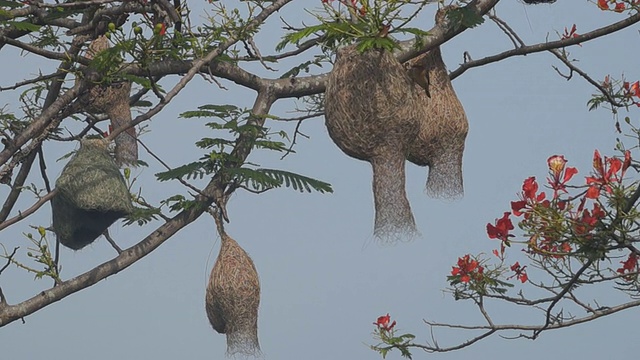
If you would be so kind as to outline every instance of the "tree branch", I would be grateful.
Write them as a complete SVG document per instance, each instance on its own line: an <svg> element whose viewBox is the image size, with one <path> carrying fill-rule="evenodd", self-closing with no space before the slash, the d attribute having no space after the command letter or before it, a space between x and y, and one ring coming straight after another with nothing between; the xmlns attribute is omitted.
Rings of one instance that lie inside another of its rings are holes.
<svg viewBox="0 0 640 360"><path fill-rule="evenodd" d="M623 20L578 36L562 40L555 41L526 46L521 47L490 56L477 60L472 60L464 63L455 70L450 73L450 77L452 80L463 74L468 69L500 61L510 57L535 53L579 44L616 32L635 24L640 21L640 13L636 13Z"/></svg>

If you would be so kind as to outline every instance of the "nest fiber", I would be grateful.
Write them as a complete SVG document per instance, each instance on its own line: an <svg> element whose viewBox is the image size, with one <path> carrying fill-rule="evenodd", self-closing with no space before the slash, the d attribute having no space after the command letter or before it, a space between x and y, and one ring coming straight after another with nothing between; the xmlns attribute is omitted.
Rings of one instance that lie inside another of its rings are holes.
<svg viewBox="0 0 640 360"><path fill-rule="evenodd" d="M373 169L373 188L375 208L375 218L374 235L378 241L392 243L402 239L413 238L417 233L414 218L405 191L405 160L409 147L417 132L421 110L417 103L418 99L413 83L401 64L388 51L373 49L361 53L351 46L338 50L335 64L328 80L325 101L325 120L329 135L337 146L345 153L354 158L370 162Z"/></svg>
<svg viewBox="0 0 640 360"><path fill-rule="evenodd" d="M121 81L105 84L97 84L91 87L87 95L87 111L98 113L104 113L109 117L112 129L116 129L122 126L129 124L132 120L129 95L131 91L131 83L127 81ZM138 165L138 154L137 135L134 127L130 127L115 138L115 156L116 162L119 166L123 166L127 165L134 166ZM99 53L109 48L108 39L104 36L100 36L91 43L87 52L87 57L93 58Z"/></svg>
<svg viewBox="0 0 640 360"><path fill-rule="evenodd" d="M132 212L133 208L130 195L124 180L117 166L109 154L105 140L82 140L81 146L74 157L67 163L56 183L57 192L52 200L53 228L60 243L74 250L80 249L91 243L118 219Z"/></svg>
<svg viewBox="0 0 640 360"><path fill-rule="evenodd" d="M234 240L223 232L220 252L211 273L206 293L206 312L212 326L218 333L226 334L227 342L227 356L239 355L246 356L261 356L257 332L257 322L260 299L260 287L258 275L252 260L248 255Z"/></svg>
<svg viewBox="0 0 640 360"><path fill-rule="evenodd" d="M407 159L413 163L422 166L429 166L429 172L426 188L427 194L432 197L453 198L462 196L463 192L462 161L465 141L468 131L468 121L464 110L454 90L444 63L441 56L440 48L437 47L408 63L409 74L414 81L414 90L421 90L419 105L423 111L419 124L418 136L410 148ZM444 21L446 8L442 8L436 16L436 23Z"/></svg>

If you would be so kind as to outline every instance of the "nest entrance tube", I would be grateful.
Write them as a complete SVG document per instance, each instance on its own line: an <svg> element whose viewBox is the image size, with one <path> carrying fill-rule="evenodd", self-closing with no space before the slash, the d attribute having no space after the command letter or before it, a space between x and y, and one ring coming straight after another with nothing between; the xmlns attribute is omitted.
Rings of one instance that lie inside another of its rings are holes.
<svg viewBox="0 0 640 360"><path fill-rule="evenodd" d="M418 232L415 225L415 221L405 191L405 158L395 156L390 158L374 157L371 162L373 171L373 189L375 209L374 237L381 243L392 244L404 240L411 240L417 236Z"/></svg>
<svg viewBox="0 0 640 360"><path fill-rule="evenodd" d="M257 331L258 310L260 301L260 285L257 271L251 258L238 243L225 233L221 232L221 245L220 252L212 270L206 292L205 306L208 318L212 326L218 333L226 334L227 344L227 356L233 356L238 355L256 357L261 355Z"/></svg>
<svg viewBox="0 0 640 360"><path fill-rule="evenodd" d="M118 219L130 214L133 210L130 193L116 163L112 159L107 149L107 143L99 138L92 140L83 140L79 149L73 158L69 161L56 181L56 194L51 201L53 220L53 228L58 240L63 245L76 251L90 244Z"/></svg>
<svg viewBox="0 0 640 360"><path fill-rule="evenodd" d="M379 49L371 49L361 53L356 50L355 46L349 46L338 50L334 67L328 78L325 100L325 121L328 132L335 144L346 154L357 159L369 162L373 165L375 217L374 236L379 243L394 243L403 237L412 238L417 232L410 206L405 193L404 164L409 147L413 141L418 130L418 122L421 110L417 103L417 98L413 83L402 66L389 52Z"/></svg>
<svg viewBox="0 0 640 360"><path fill-rule="evenodd" d="M463 193L462 159L469 126L464 109L451 83L448 72L442 58L440 48L436 47L424 54L408 62L409 73L414 83L413 87L419 94L418 104L422 112L419 121L419 127L418 136L409 149L407 159L417 165L430 167L426 186L426 193L431 197L452 199L462 197ZM441 9L436 13L436 24L443 24L446 20L446 12L453 8L449 6ZM425 83L428 88L423 90Z"/></svg>

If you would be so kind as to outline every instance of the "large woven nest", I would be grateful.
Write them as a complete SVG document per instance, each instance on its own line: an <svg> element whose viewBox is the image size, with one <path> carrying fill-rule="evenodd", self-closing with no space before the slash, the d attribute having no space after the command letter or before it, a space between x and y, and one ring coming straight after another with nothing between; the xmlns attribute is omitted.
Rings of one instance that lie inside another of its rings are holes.
<svg viewBox="0 0 640 360"><path fill-rule="evenodd" d="M360 54L354 46L339 49L334 67L328 79L325 101L325 119L329 135L340 149L351 157L370 162L373 168L373 188L376 213L375 217L374 236L381 242L393 243L400 239L412 238L417 233L415 223L405 191L405 161L409 146L417 133L419 115L421 111L417 103L418 99L411 80L400 63L389 53L383 50L369 50Z"/></svg>
<svg viewBox="0 0 640 360"><path fill-rule="evenodd" d="M131 83L127 81L121 81L107 84L96 84L91 87L86 95L87 110L94 113L105 113L109 118L113 129L129 124L132 120L131 110L129 101L129 97L131 90ZM131 127L117 136L115 140L115 155L116 163L120 166L126 165L137 166L138 162L138 153L137 136L135 128ZM93 58L99 53L109 48L108 39L104 36L100 36L90 44L87 53L87 58Z"/></svg>
<svg viewBox="0 0 640 360"><path fill-rule="evenodd" d="M426 188L428 195L433 197L454 198L463 195L462 161L465 139L468 132L468 121L461 103L458 98L451 83L446 67L442 59L440 49L437 47L408 63L409 73L414 81L414 89L419 92L420 99L419 103L423 110L418 135L410 148L407 159L413 163L422 166L429 166L429 173ZM436 23L444 22L447 6L439 11L436 16ZM426 83L429 89L422 89Z"/></svg>
<svg viewBox="0 0 640 360"><path fill-rule="evenodd" d="M105 140L82 140L80 148L72 159L67 163L56 183L57 192L51 202L53 219L53 228L60 243L74 250L80 249L91 243L118 219L132 212L133 208L130 195L124 180L117 166L109 154Z"/></svg>
<svg viewBox="0 0 640 360"><path fill-rule="evenodd" d="M212 327L219 333L227 335L227 355L260 356L260 349L257 332L257 322L260 297L260 287L258 275L252 260L236 241L223 232L221 235L222 241L220 252L211 273L206 293L206 312Z"/></svg>

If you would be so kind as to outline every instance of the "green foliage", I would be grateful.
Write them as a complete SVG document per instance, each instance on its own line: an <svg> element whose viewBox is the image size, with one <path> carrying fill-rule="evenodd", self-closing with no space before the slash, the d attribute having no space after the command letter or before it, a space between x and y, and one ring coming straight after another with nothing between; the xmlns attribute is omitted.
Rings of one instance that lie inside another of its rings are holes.
<svg viewBox="0 0 640 360"><path fill-rule="evenodd" d="M416 28L405 27L419 12L425 6L426 2L415 4L405 1L375 0L371 2L361 2L353 9L350 4L343 7L350 10L348 12L341 11L326 3L322 12L312 13L321 24L306 26L300 29L284 35L282 41L276 45L276 51L282 51L289 43L298 46L304 40L316 41L329 49L335 49L341 46L356 43L358 51L363 52L369 49L376 48L391 51L398 47L397 42L389 35L396 34L412 34L419 38L428 34L424 31ZM413 5L414 9L408 10Z"/></svg>
<svg viewBox="0 0 640 360"><path fill-rule="evenodd" d="M314 60L306 61L301 64L294 67L284 73L280 78L286 78L293 77L297 76L300 72L308 73L310 70L310 66L314 65L318 67L322 67L321 62L327 60L327 57L323 56L315 56Z"/></svg>
<svg viewBox="0 0 640 360"><path fill-rule="evenodd" d="M15 8L21 7L24 5L19 1L12 1L0 0L0 7L4 7Z"/></svg>
<svg viewBox="0 0 640 360"><path fill-rule="evenodd" d="M473 28L483 23L485 19L480 15L476 14L473 10L466 7L460 7L451 10L447 12L447 16L451 23L451 25L454 30L458 30L461 28Z"/></svg>
<svg viewBox="0 0 640 360"><path fill-rule="evenodd" d="M283 186L292 188L301 192L308 192L317 191L321 193L333 193L331 185L325 182L297 174L281 170L269 169L230 168L225 170L226 173L231 174L234 182L247 187L258 192Z"/></svg>
<svg viewBox="0 0 640 360"><path fill-rule="evenodd" d="M238 163L238 159L228 150L233 148L239 136L249 137L253 139L252 148L281 152L289 151L285 143L277 140L272 140L268 129L251 122L252 115L249 110L230 105L216 105L210 104L197 107L198 109L182 113L180 117L188 119L195 118L215 118L219 121L206 123L206 126L217 134L226 132L227 137L204 137L196 142L196 146L209 152L198 161L193 162L156 174L157 180L162 181L181 179L201 179L208 175L217 174L224 176L226 181L251 191L260 192L275 188L286 187L302 192L309 192L316 191L321 193L332 192L331 184L305 176L282 170L257 168L250 168ZM175 207L181 208L184 198L174 198L169 201ZM278 132L279 136L286 137L286 132Z"/></svg>
<svg viewBox="0 0 640 360"><path fill-rule="evenodd" d="M158 215L162 212L157 208L148 208L134 207L134 210L128 215L124 218L124 225L127 226L137 223L140 227L152 221L158 220Z"/></svg>
<svg viewBox="0 0 640 360"><path fill-rule="evenodd" d="M0 24L11 26L16 29L22 31L35 32L40 30L41 26L32 23L27 21L2 21Z"/></svg>
<svg viewBox="0 0 640 360"><path fill-rule="evenodd" d="M197 178L203 178L206 173L204 170L205 162L193 162L188 164L177 167L168 171L157 173L155 175L158 180L162 182L172 180L186 178L187 180Z"/></svg>
<svg viewBox="0 0 640 360"><path fill-rule="evenodd" d="M48 277L58 282L60 281L58 269L52 254L51 253L49 244L46 238L46 231L44 227L38 225L37 229L39 236L37 237L30 233L25 233L24 235L33 245L32 247L28 247L27 257L31 258L33 261L45 267L42 269L38 269L17 260L13 256L9 254L3 246L3 253L0 257L7 259L18 267L34 274L35 279L41 279L44 277Z"/></svg>
<svg viewBox="0 0 640 360"><path fill-rule="evenodd" d="M194 200L188 200L182 195L174 195L162 201L161 200L161 204L169 207L170 211L176 212L184 210L188 210L197 207L200 203Z"/></svg>

